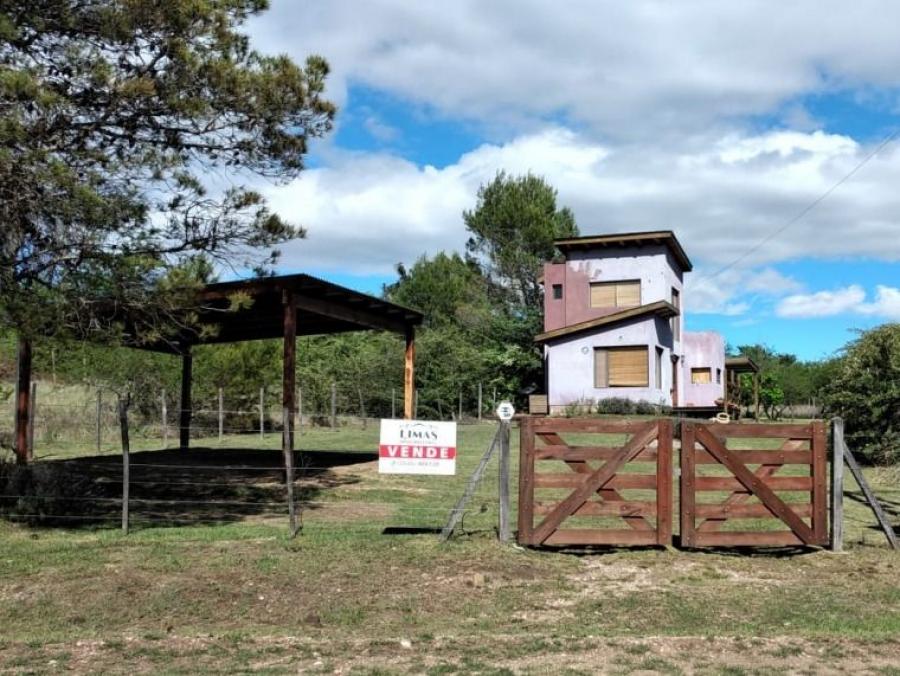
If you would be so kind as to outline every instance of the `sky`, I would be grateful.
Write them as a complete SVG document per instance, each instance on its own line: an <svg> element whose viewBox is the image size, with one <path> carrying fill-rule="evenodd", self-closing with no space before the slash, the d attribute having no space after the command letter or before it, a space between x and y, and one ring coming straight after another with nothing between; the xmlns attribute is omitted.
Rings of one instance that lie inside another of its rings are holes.
<svg viewBox="0 0 900 676"><path fill-rule="evenodd" d="M333 133L312 143L306 171L291 184L259 186L280 215L307 228L307 238L284 245L279 272L307 272L374 294L395 278L396 265L442 251L462 251L467 236L460 214L475 205L477 189L501 171L541 175L558 190L558 204L573 209L582 235L673 229L695 265L683 294L688 330L718 330L732 346L761 343L808 360L832 356L861 329L900 319L900 137L900 47L900 3L865 1L742 2L638 0L553 3L528 0L413 2L407 0L317 1L272 0L270 10L247 25L254 48L267 53L286 53L300 63L312 52L324 56L332 66L326 93L340 108Z"/></svg>

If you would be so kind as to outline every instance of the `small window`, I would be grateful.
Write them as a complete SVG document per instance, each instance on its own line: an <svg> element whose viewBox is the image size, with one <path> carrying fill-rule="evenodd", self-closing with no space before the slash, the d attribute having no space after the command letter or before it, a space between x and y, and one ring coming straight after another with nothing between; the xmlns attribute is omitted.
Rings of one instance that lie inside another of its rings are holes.
<svg viewBox="0 0 900 676"><path fill-rule="evenodd" d="M663 360L663 349L659 347L656 347L655 374L655 388L661 390L663 386L662 370Z"/></svg>
<svg viewBox="0 0 900 676"><path fill-rule="evenodd" d="M679 313L671 318L671 327L674 341L680 341L681 337L681 321L680 312L681 308L680 303L680 292L673 287L671 290L671 294L672 304Z"/></svg>
<svg viewBox="0 0 900 676"><path fill-rule="evenodd" d="M721 384L722 380L721 381L722 376L722 372L720 368L716 368L716 382L717 384Z"/></svg>
<svg viewBox="0 0 900 676"><path fill-rule="evenodd" d="M553 299L558 300L563 298L563 284L552 284L552 295Z"/></svg>
<svg viewBox="0 0 900 676"><path fill-rule="evenodd" d="M595 308L619 308L636 307L641 304L641 294L640 281L636 280L629 281L603 282L595 282L590 284L590 307Z"/></svg>
<svg viewBox="0 0 900 676"><path fill-rule="evenodd" d="M599 388L612 387L647 387L649 383L649 359L647 346L631 346L625 347L595 348L595 387Z"/></svg>
<svg viewBox="0 0 900 676"><path fill-rule="evenodd" d="M691 380L692 384L711 384L711 370L708 366L703 368L691 368Z"/></svg>

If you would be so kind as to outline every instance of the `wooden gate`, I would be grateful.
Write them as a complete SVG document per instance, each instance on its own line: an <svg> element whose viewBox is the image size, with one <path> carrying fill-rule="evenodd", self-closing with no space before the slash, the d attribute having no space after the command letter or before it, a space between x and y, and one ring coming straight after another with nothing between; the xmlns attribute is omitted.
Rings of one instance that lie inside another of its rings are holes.
<svg viewBox="0 0 900 676"><path fill-rule="evenodd" d="M688 422L682 423L680 500L681 544L686 547L721 546L746 546L824 545L828 542L826 507L826 438L824 422L818 421L803 425L707 424Z"/></svg>
<svg viewBox="0 0 900 676"><path fill-rule="evenodd" d="M667 545L671 543L673 491L672 458L673 429L671 420L638 421L589 419L525 418L521 422L518 529L518 542L523 545Z"/></svg>

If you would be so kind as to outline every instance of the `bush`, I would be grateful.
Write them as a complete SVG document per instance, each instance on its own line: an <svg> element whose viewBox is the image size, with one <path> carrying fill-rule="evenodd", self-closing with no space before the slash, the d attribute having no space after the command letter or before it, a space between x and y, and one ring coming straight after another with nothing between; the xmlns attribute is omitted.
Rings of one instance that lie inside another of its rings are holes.
<svg viewBox="0 0 900 676"><path fill-rule="evenodd" d="M624 415L634 414L636 409L636 403L628 399L620 397L612 397L599 400L596 407L597 414Z"/></svg>
<svg viewBox="0 0 900 676"><path fill-rule="evenodd" d="M848 447L867 462L888 464L900 461L900 323L891 323L864 332L845 348L845 353L823 388L824 411L826 415L844 417Z"/></svg>

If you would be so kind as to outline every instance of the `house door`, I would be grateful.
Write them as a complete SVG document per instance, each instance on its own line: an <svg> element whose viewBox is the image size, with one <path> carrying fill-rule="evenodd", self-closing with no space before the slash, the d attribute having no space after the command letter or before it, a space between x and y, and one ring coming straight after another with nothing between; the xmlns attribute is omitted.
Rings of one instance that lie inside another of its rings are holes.
<svg viewBox="0 0 900 676"><path fill-rule="evenodd" d="M679 357L674 355L671 357L672 365L672 383L671 396L672 406L675 407L679 406L678 395L678 383L679 361Z"/></svg>

